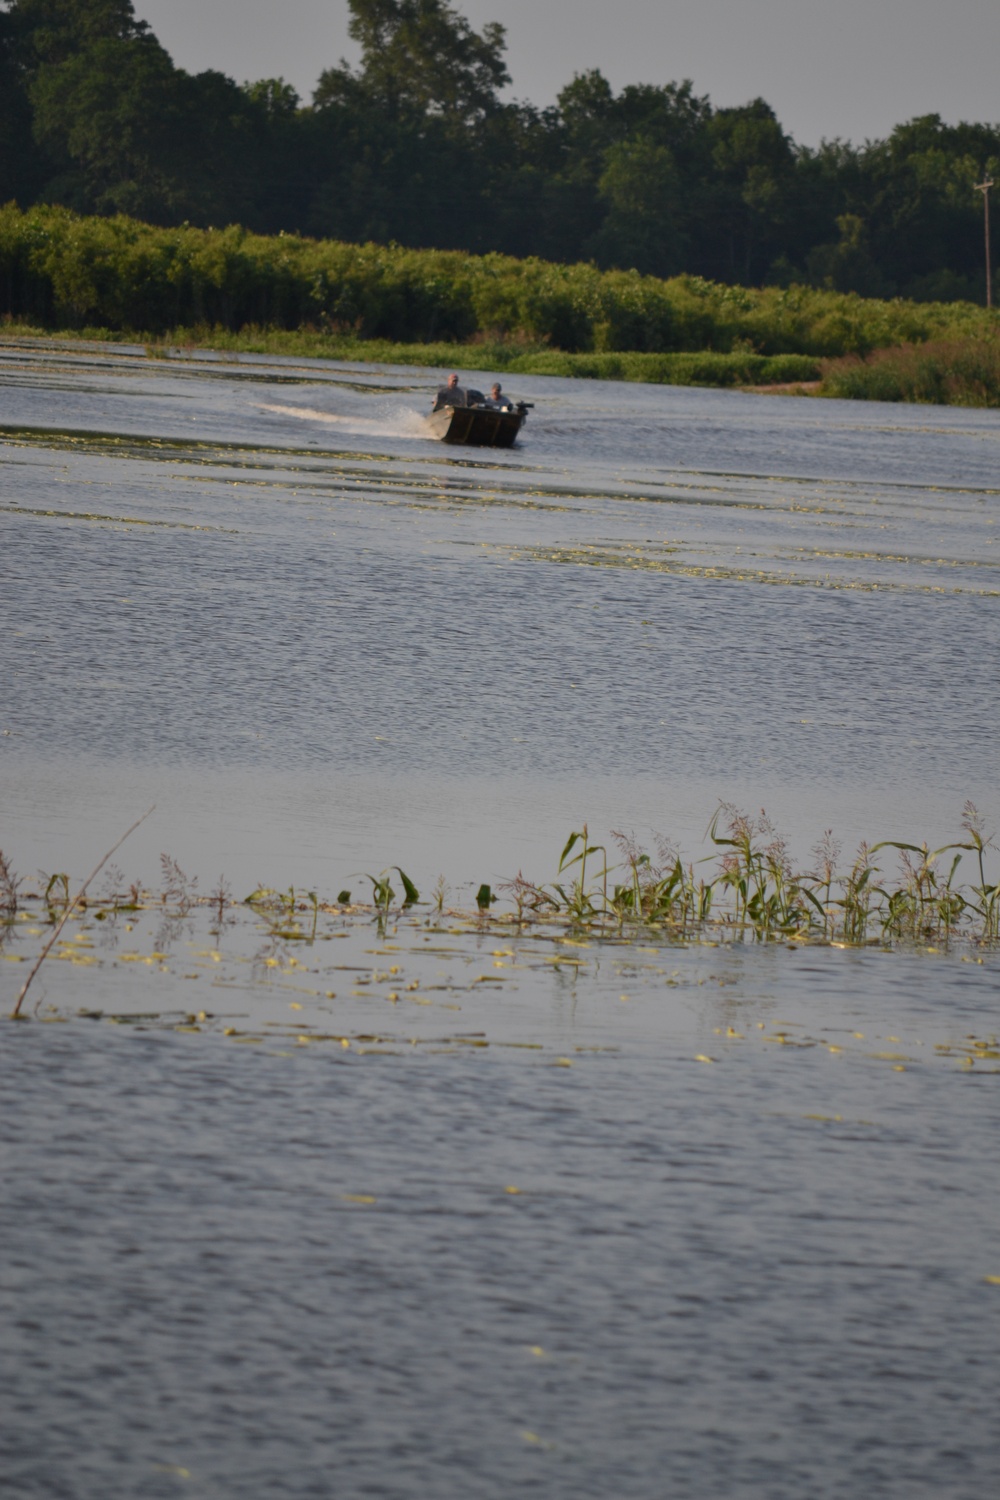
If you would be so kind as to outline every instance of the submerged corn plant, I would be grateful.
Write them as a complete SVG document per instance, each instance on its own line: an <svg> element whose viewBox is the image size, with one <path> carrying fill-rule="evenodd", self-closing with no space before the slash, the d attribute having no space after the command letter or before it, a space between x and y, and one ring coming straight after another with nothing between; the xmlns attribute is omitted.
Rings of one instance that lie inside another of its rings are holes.
<svg viewBox="0 0 1000 1500"><path fill-rule="evenodd" d="M568 914L578 920L585 920L607 909L607 886L608 874L607 851L603 845L589 845L588 840L588 828L585 822L581 831L571 833L561 854L558 870L560 876L573 872L575 877L567 890L563 884L556 883L553 887ZM587 885L587 862L589 855L603 855L600 877L593 891Z"/></svg>
<svg viewBox="0 0 1000 1500"><path fill-rule="evenodd" d="M474 894L476 911L444 909L448 888L442 875L428 904L427 926L438 924L443 916L475 921L479 928L497 924L565 926L622 943L656 933L661 941L773 941L945 945L957 939L981 946L1000 944L1000 884L987 869L987 857L998 845L973 803L967 802L960 821L963 837L932 850L926 842L891 840L861 844L851 860L843 864L841 846L828 829L813 848L809 869L796 870L787 842L764 811L753 818L731 804L720 802L706 832L713 851L696 862L685 862L672 841L655 836L651 853L630 833L613 830L614 863L605 844L591 841L587 823L570 834L559 855L556 877L549 885L531 880L522 873L496 887L484 882ZM149 816L148 812L123 835L72 896L68 876L42 877L36 890L25 892L7 860L0 855L0 943L7 939L31 906L53 927L16 999L13 1014L17 1018L32 980L73 913L87 908L96 921L114 920L120 911L156 910L163 921L156 948L198 907L208 907L219 931L231 904L230 889L223 880L210 895L202 895L173 859L163 855L161 891L155 894L135 882L123 894L124 878L117 869L109 870L104 894L87 899L88 889L122 842ZM351 920L372 914L383 933L393 913L415 908L421 900L417 886L399 866L366 877L373 891L370 904L353 904L347 888L331 903L312 890L256 888L244 902L263 923L271 957L290 941L313 942L320 914ZM963 859L975 867L970 884L959 881ZM884 868L894 854L899 864L895 876ZM497 909L502 896L513 910Z"/></svg>
<svg viewBox="0 0 1000 1500"><path fill-rule="evenodd" d="M839 930L845 940L852 943L862 943L866 940L877 890L873 878L876 872L872 857L872 852L867 842L862 842L849 871L839 882L839 897L833 898L831 881L824 910L826 915L825 926L829 923L829 935L833 935ZM835 918L835 908L840 908L841 922L838 930Z"/></svg>
<svg viewBox="0 0 1000 1500"><path fill-rule="evenodd" d="M262 917L275 937L295 941L311 942L315 939L320 903L316 891L298 892L293 886L283 893L261 885L243 901ZM220 880L219 888L208 898L211 905L217 909L220 924L230 896L228 885ZM304 926L297 917L298 912L311 913L311 924Z"/></svg>
<svg viewBox="0 0 1000 1500"><path fill-rule="evenodd" d="M813 849L814 867L801 872L794 869L788 845L765 811L753 818L729 803L719 804L706 833L717 854L699 862L712 868L699 878L694 864L685 865L672 842L657 837L653 855L641 846L633 833L612 832L621 863L609 864L606 846L590 843L587 826L571 834L562 851L555 882L545 885L527 879L522 872L499 888L513 904L516 922L559 919L596 928L654 927L678 936L717 934L731 938L838 940L853 944L875 941L945 942L957 935L988 943L1000 937L1000 884L990 884L985 871L985 851L994 847L973 804L966 804L962 826L968 838L937 848L895 840L861 844L848 868L841 870L841 846L829 829ZM956 876L963 856L971 851L977 858L979 883L960 887ZM894 849L901 860L895 882L884 874L875 856ZM592 875L588 876L588 860L601 856Z"/></svg>
<svg viewBox="0 0 1000 1500"><path fill-rule="evenodd" d="M1000 934L1000 881L991 885L987 883L984 864L985 849L996 849L995 836L986 835L980 813L971 801L966 801L963 811L962 826L970 841L965 847L976 854L979 877L979 884L970 888L975 900L972 905L982 924L982 934L985 939L996 940Z"/></svg>
<svg viewBox="0 0 1000 1500"><path fill-rule="evenodd" d="M0 849L0 948L2 948L7 935L12 928L18 910L21 881L17 876L7 856Z"/></svg>
<svg viewBox="0 0 1000 1500"><path fill-rule="evenodd" d="M615 885L610 907L621 921L629 919L677 926L683 934L692 925L707 919L711 910L713 882L695 881L693 864L685 868L674 844L661 837L656 838L656 860L638 844L634 834L613 829L612 836L623 858L627 880Z"/></svg>
<svg viewBox="0 0 1000 1500"><path fill-rule="evenodd" d="M390 880L393 869L399 875L404 892L403 907L411 906L419 901L419 890L400 867L394 866L382 871L379 876L369 875L364 876L372 883L373 893L373 903L377 909L387 913L391 907L396 895Z"/></svg>
<svg viewBox="0 0 1000 1500"><path fill-rule="evenodd" d="M735 924L748 926L761 935L793 934L812 924L814 909L826 925L822 906L807 879L793 874L786 841L776 830L763 809L755 820L728 803L721 803L709 825L708 836L714 845L727 851L722 857L718 883L732 892L735 908L732 915ZM724 833L719 834L720 823L724 824Z"/></svg>

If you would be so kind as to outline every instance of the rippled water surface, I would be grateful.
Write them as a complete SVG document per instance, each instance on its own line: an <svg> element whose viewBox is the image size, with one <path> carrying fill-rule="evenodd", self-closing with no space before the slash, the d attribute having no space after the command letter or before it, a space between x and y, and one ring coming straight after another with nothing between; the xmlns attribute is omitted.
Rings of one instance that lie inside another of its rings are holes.
<svg viewBox="0 0 1000 1500"><path fill-rule="evenodd" d="M443 448L421 432L434 374L222 356L152 360L137 352L52 352L7 345L0 352L3 410L2 582L6 621L2 748L26 814L14 834L27 859L66 858L66 838L100 836L128 805L156 800L168 819L176 857L250 878L320 880L331 853L355 861L399 858L475 878L546 856L581 819L660 827L697 841L719 796L760 802L809 839L831 823L848 836L891 834L922 814L931 839L951 833L966 795L988 802L994 791L1000 426L997 415L556 380L522 381L515 392L537 402L521 446L505 454ZM155 826L137 847L155 856L163 831ZM59 843L45 836L58 808Z"/></svg>
<svg viewBox="0 0 1000 1500"><path fill-rule="evenodd" d="M158 808L115 859L155 893L164 849L207 891L222 870L240 897L260 881L332 893L398 861L427 893L440 869L451 884L440 915L424 904L378 928L364 914L323 916L314 934L291 939L248 910L221 924L203 906L74 919L34 983L27 1023L0 1027L2 1424L0 1475L18 1497L200 1496L573 1497L986 1497L996 1485L1000 1266L996 1153L1000 1058L996 953L597 941L557 929L523 933L453 915L519 867L546 878L571 827L661 829L697 857L718 798L769 808L802 857L827 825L853 838L953 838L967 796L997 823L998 415L538 379L508 383L536 406L519 447L500 455L442 448L422 433L434 372L16 342L0 343L0 591L4 624L0 710L0 845L32 889L39 869L80 879L145 805ZM0 1003L5 1013L49 929L37 901L0 931Z"/></svg>

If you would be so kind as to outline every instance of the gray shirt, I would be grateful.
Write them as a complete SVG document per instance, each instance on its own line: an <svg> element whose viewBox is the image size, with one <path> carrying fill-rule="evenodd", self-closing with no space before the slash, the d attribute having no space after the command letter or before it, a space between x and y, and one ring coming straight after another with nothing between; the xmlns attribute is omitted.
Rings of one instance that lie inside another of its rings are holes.
<svg viewBox="0 0 1000 1500"><path fill-rule="evenodd" d="M446 406L463 407L468 404L468 398L466 390L459 386L452 387L444 386L438 389L431 411L437 411Z"/></svg>

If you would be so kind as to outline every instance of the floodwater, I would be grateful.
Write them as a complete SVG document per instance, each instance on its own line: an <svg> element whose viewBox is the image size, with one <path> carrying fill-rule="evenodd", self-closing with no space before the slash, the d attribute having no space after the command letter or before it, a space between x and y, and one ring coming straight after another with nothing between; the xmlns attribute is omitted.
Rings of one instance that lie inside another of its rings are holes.
<svg viewBox="0 0 1000 1500"><path fill-rule="evenodd" d="M400 863L427 894L440 870L450 885L441 913L425 903L388 920L326 913L297 937L244 907L219 917L164 888L155 910L75 918L33 984L26 1023L0 1027L0 1310L1 1482L25 1497L508 1497L987 1497L996 1483L1000 1295L998 954L963 943L947 951L598 940L463 918L479 881L550 876L570 828L660 830L697 859L719 798L768 809L801 854L831 824L845 839L953 839L966 797L997 825L998 415L538 379L505 382L536 407L517 449L500 455L444 449L423 437L430 371L0 342L1 846L31 891L61 869L76 883L149 803L157 809L114 859L156 893L164 850L206 894L222 872L239 898L258 884L364 895L364 872ZM31 899L0 944L0 1005L6 1012L50 928Z"/></svg>

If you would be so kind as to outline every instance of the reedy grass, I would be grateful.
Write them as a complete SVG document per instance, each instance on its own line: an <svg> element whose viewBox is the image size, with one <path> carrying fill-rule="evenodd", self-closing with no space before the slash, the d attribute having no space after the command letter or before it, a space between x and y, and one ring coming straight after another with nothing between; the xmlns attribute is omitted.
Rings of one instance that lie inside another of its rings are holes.
<svg viewBox="0 0 1000 1500"><path fill-rule="evenodd" d="M575 353L555 349L541 341L480 338L464 343L412 343L303 329L292 331L252 326L233 332L218 326L179 327L160 334L134 330L116 331L100 327L51 331L23 322L0 323L0 334L13 338L38 338L142 345L150 358L165 358L197 349L225 352L357 362L435 369L488 370L506 374L536 375L655 384L724 388L817 382L821 374L821 362L813 356L797 354L764 355L751 351L601 352Z"/></svg>
<svg viewBox="0 0 1000 1500"><path fill-rule="evenodd" d="M961 339L939 340L874 351L862 358L854 354L823 363L819 394L837 398L989 408L1000 407L1000 340L995 333Z"/></svg>
<svg viewBox="0 0 1000 1500"><path fill-rule="evenodd" d="M53 918L53 931L45 943L19 992L12 1014L12 1019L18 1019L29 987L72 913L84 902L89 886L121 845L155 810L155 805L132 824L101 859L81 885L75 897L66 900L62 914L58 919ZM46 902L51 892L53 883L50 879L46 891ZM68 882L66 889L68 897Z"/></svg>
<svg viewBox="0 0 1000 1500"><path fill-rule="evenodd" d="M445 906L446 885L440 877L430 904L432 925L451 915L490 928L562 927L587 936L624 942L654 938L670 942L778 942L947 948L957 941L981 947L1000 944L1000 883L987 873L986 855L998 847L975 806L967 801L961 817L961 837L933 850L925 843L891 839L862 844L845 866L840 845L829 830L813 848L810 868L795 870L786 842L764 811L754 818L729 803L720 803L705 833L715 852L687 863L671 841L659 837L650 853L629 832L613 831L614 863L605 844L592 842L587 824L571 833L560 854L554 881L540 884L519 873L496 888L480 885L474 912ZM71 898L67 880L29 896L0 852L6 895L0 914L0 947L14 928L19 909L37 903L53 930L19 994L15 1017L33 977L73 911L86 907L98 921L141 910L159 910L176 925L202 905L215 912L220 929L234 903L225 882L203 897L170 857L162 856L162 886L158 894L130 885L116 871L116 885L101 897L83 899L96 870ZM415 884L397 865L366 878L372 885L371 902L353 902L346 888L330 903L311 890L257 888L242 902L264 923L270 940L314 943L320 912L376 921L381 931L394 911L415 911L421 898ZM972 883L958 883L958 869L968 855L975 863ZM398 907L391 876L398 873L404 896ZM885 867L890 850L898 856L896 874ZM492 910L499 897L508 909Z"/></svg>
<svg viewBox="0 0 1000 1500"><path fill-rule="evenodd" d="M218 325L181 326L163 333L93 326L55 330L11 319L0 322L0 337L143 346L148 357L161 359L201 350L433 369L488 370L506 374L712 388L783 387L793 394L845 399L994 408L1000 405L1000 334L938 340L828 359L799 353L764 354L749 350L568 352L536 340L479 337L469 342L405 342L311 329L287 330L249 325L235 332Z"/></svg>
<svg viewBox="0 0 1000 1500"><path fill-rule="evenodd" d="M814 848L814 868L795 871L786 842L763 810L756 818L722 802L711 819L706 836L719 852L686 866L671 843L660 838L654 855L641 848L632 834L613 833L622 862L609 866L605 846L589 843L587 826L571 835L560 856L556 881L541 885L519 874L501 888L512 903L516 922L560 918L574 925L624 934L630 930L655 929L680 938L826 941L855 946L871 942L947 945L955 937L989 945L1000 940L1000 882L992 883L986 876L985 852L996 847L973 803L966 803L961 823L965 837L938 848L897 840L862 843L848 867L840 870L841 848L829 830ZM975 855L979 882L960 886L955 877L964 855ZM899 870L894 880L875 859L889 849L899 854ZM587 881L586 862L591 855L601 855L600 873ZM572 883L559 878L575 869ZM696 866L712 867L699 877Z"/></svg>
<svg viewBox="0 0 1000 1500"><path fill-rule="evenodd" d="M0 849L0 918L11 918L16 914L19 902L18 895L22 882L21 878L17 876L8 857Z"/></svg>

